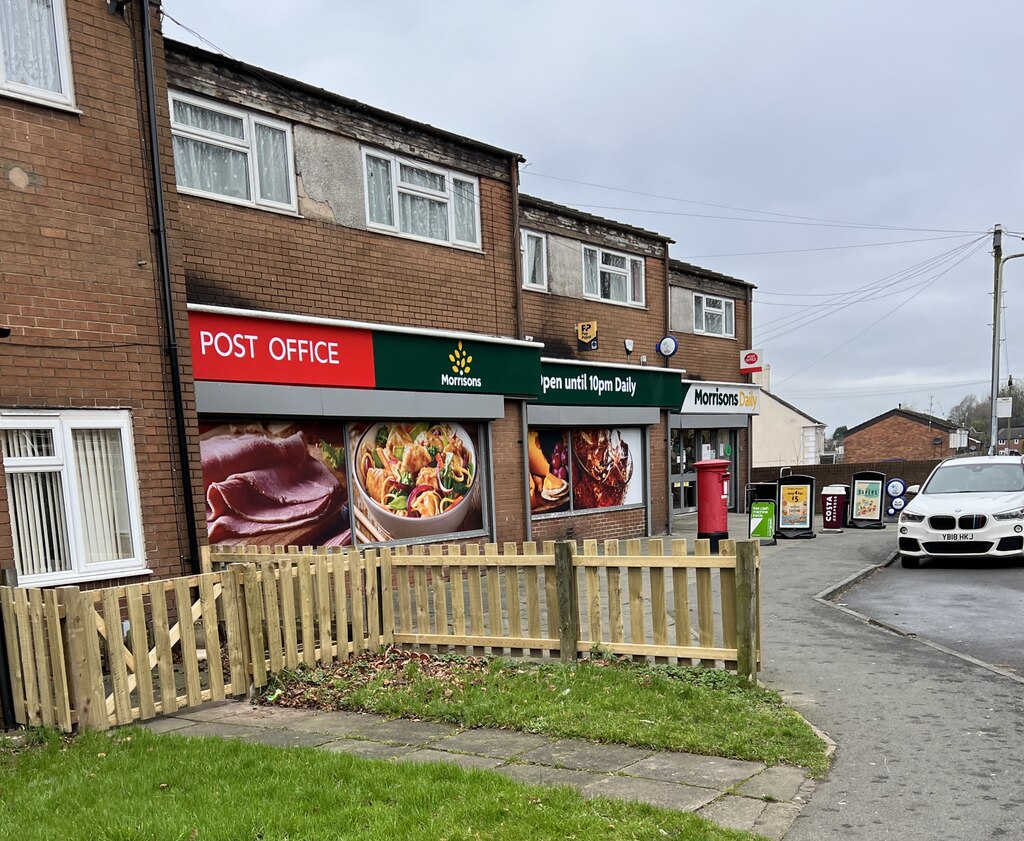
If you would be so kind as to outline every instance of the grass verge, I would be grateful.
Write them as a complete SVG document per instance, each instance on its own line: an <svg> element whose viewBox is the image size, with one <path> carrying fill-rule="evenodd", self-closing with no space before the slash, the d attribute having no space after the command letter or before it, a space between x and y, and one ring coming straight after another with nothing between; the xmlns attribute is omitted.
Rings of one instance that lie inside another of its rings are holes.
<svg viewBox="0 0 1024 841"><path fill-rule="evenodd" d="M734 675L718 670L672 666L650 666L625 662L589 661L567 666L452 655L433 656L390 649L380 654L365 654L329 668L303 669L278 674L264 693L262 703L329 710L366 710L394 717L414 717L456 723L466 727L499 727L576 738L766 762L800 765L817 777L828 768L827 748L801 717L785 705L775 692L744 686Z"/></svg>
<svg viewBox="0 0 1024 841"><path fill-rule="evenodd" d="M757 836L720 828L694 815L606 800L587 801L570 789L523 786L492 772L468 771L446 765L379 762L307 748L278 748L239 741L158 736L144 730L131 729L105 733L86 733L69 740L54 734L37 734L33 745L24 748L0 747L0 839L71 841L78 839L187 839L191 841L256 841L351 838L373 841L502 839L687 839L691 841L753 841Z"/></svg>

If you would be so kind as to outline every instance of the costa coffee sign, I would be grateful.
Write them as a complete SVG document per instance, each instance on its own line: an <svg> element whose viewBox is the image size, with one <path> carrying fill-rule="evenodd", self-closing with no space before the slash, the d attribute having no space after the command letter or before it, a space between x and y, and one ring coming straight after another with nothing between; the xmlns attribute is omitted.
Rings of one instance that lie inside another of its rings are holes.
<svg viewBox="0 0 1024 841"><path fill-rule="evenodd" d="M373 336L371 331L299 322L192 311L189 315L194 374L195 380L372 388L375 383Z"/></svg>
<svg viewBox="0 0 1024 841"><path fill-rule="evenodd" d="M747 374L761 372L763 369L763 352L759 349L749 349L740 352L740 374Z"/></svg>

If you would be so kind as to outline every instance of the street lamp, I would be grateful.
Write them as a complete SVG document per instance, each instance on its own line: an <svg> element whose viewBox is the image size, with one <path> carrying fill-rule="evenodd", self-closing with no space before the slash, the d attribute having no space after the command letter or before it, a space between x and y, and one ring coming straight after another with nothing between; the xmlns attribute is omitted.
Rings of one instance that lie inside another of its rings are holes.
<svg viewBox="0 0 1024 841"><path fill-rule="evenodd" d="M1013 259L1024 257L1024 252L1012 254L1005 257L1002 256L1001 245L1002 225L996 225L994 231L994 245L995 267L992 366L990 428L990 440L989 455L994 455L996 451L998 436L997 402L998 396L1001 334L1002 273L1004 264Z"/></svg>

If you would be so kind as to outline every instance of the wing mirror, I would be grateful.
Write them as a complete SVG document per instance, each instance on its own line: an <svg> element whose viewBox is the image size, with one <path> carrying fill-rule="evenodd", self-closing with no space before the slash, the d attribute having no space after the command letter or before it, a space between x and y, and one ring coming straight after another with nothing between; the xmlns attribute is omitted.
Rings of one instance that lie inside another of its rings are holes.
<svg viewBox="0 0 1024 841"><path fill-rule="evenodd" d="M918 494L920 491L920 485L915 484L908 487L905 492L907 494Z"/></svg>

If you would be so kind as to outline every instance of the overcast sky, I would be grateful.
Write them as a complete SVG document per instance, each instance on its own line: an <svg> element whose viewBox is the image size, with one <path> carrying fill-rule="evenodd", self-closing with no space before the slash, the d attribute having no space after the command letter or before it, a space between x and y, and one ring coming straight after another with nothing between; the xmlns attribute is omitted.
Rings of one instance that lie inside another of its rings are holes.
<svg viewBox="0 0 1024 841"><path fill-rule="evenodd" d="M164 0L164 11L233 57L524 155L522 191L661 232L675 239L672 256L755 283L755 342L772 366L772 391L829 425L854 425L900 404L943 415L968 392L987 396L991 362L992 282L991 237L974 242L997 222L1024 232L1024 50L1024 2L996 0L981 5L947 0L852 0L828 2L607 2L603 0L427 3L398 0L364 3L245 0ZM1024 317L1024 261L1007 265L1005 307L1008 334L1001 371L1024 374L1024 344L1014 326ZM167 20L167 35L212 48ZM1004 238L1005 254L1024 249L1024 241Z"/></svg>

